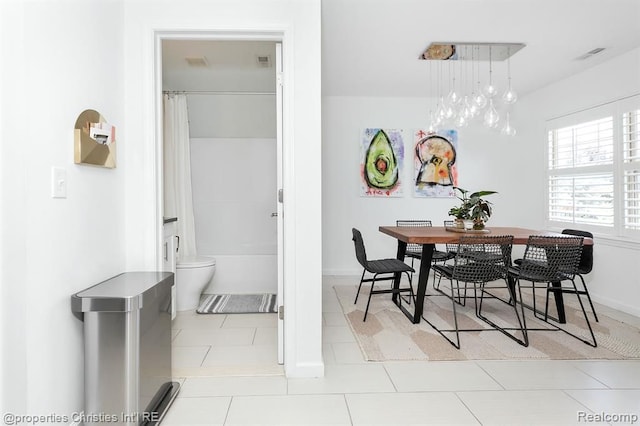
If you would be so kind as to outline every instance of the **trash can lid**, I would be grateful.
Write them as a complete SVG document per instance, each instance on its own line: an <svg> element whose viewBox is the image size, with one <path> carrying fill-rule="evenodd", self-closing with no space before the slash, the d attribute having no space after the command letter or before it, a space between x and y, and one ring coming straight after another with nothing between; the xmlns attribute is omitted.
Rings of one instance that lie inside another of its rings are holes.
<svg viewBox="0 0 640 426"><path fill-rule="evenodd" d="M128 272L120 274L77 293L72 296L72 311L77 312L93 312L97 311L126 312L142 308L142 297L144 293L159 284L166 281L171 281L166 285L171 285L173 281L173 273L169 272L165 272L150 271L148 272Z"/></svg>

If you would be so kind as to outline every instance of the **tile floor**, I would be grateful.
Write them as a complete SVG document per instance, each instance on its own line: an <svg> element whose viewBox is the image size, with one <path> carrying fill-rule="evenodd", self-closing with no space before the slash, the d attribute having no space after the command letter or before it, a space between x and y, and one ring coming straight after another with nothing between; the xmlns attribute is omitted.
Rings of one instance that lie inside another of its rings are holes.
<svg viewBox="0 0 640 426"><path fill-rule="evenodd" d="M184 384L162 425L308 425L313 424L338 425L437 425L444 424L467 425L518 425L625 424L640 423L640 361L513 361L365 362L345 320L333 289L333 285L353 285L359 277L324 277L323 309L325 377L318 379L285 379L282 367L277 364L275 314L235 315L199 315L192 313L181 313L173 324L173 352L174 374ZM601 311L638 323L639 319L599 307Z"/></svg>

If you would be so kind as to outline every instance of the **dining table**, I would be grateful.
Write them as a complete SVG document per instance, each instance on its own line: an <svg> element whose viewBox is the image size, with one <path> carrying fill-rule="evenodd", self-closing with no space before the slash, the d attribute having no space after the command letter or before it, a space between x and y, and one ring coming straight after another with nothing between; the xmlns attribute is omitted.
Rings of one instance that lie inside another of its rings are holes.
<svg viewBox="0 0 640 426"><path fill-rule="evenodd" d="M516 227L492 227L481 230L463 230L458 228L438 227L432 227L380 226L378 231L397 239L397 259L404 261L405 257L407 244L418 244L422 247L417 289L413 313L406 309L397 293L393 293L393 301L404 314L415 324L419 323L423 313L427 284L432 261L432 257L436 244L457 244L462 236L478 234L483 235L508 235L513 236L513 244L520 245L526 245L530 236L567 236L560 233ZM563 295L561 291L553 291L559 323L566 323ZM401 274L396 274L393 285L395 289L399 288ZM590 238L584 238L583 245L592 245L594 241ZM554 282L552 286L560 288L560 282ZM510 278L509 286L515 286L514 281Z"/></svg>

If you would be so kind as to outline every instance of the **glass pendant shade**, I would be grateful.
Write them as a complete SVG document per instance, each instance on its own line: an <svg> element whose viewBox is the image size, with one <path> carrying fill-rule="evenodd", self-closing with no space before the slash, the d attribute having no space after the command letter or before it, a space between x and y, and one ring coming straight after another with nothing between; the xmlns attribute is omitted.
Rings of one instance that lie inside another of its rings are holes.
<svg viewBox="0 0 640 426"><path fill-rule="evenodd" d="M459 103L461 99L460 95L454 90L456 89L452 89L449 93L447 97L447 102L452 105L455 105Z"/></svg>
<svg viewBox="0 0 640 426"><path fill-rule="evenodd" d="M508 88L505 92L502 97L503 102L507 104L512 104L516 102L517 100L517 93L513 90L512 89L510 84Z"/></svg>
<svg viewBox="0 0 640 426"><path fill-rule="evenodd" d="M515 128L511 126L510 121L509 113L507 113L506 116L505 123L501 130L501 134L502 134L506 136L515 136L516 132Z"/></svg>
<svg viewBox="0 0 640 426"><path fill-rule="evenodd" d="M484 90L484 94L489 98L492 98L496 96L498 92L498 89L490 82L485 86Z"/></svg>
<svg viewBox="0 0 640 426"><path fill-rule="evenodd" d="M452 105L448 105L445 110L444 118L448 119L447 120L451 119L455 116L455 112Z"/></svg>
<svg viewBox="0 0 640 426"><path fill-rule="evenodd" d="M493 104L493 100L490 98L488 108L484 115L484 122L485 126L492 128L496 127L499 121L499 115Z"/></svg>
<svg viewBox="0 0 640 426"><path fill-rule="evenodd" d="M479 109L482 109L486 107L487 103L487 99L484 95L481 90L477 90L479 91L474 95L473 101ZM478 86L479 88L479 83Z"/></svg>

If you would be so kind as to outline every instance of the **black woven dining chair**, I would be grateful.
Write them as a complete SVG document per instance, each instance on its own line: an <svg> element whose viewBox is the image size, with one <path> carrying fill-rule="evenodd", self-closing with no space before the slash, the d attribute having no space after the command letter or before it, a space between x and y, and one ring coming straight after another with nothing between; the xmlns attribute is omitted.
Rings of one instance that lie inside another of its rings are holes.
<svg viewBox="0 0 640 426"><path fill-rule="evenodd" d="M432 322L423 316L425 321L456 348L460 350L460 333L487 330L487 328L477 328L463 329L459 327L457 301L460 297L460 282L473 285L473 297L475 304L475 316L496 330L524 346L528 346L528 336L522 304L518 313L518 303L511 305L492 293L493 289L507 290L513 300L518 300L514 289L508 283L508 268L511 262L511 255L513 240L513 236L509 235L501 236L492 236L481 235L477 236L465 236L461 237L457 246L453 265L434 265L434 269L450 282L450 294L446 296L451 299L453 316L454 328L450 329L439 328ZM496 324L503 319L494 321L486 316L483 312L484 302L490 298L513 308L517 325L509 327ZM455 333L455 341L449 337L446 333ZM522 337L515 336L518 331Z"/></svg>
<svg viewBox="0 0 640 426"><path fill-rule="evenodd" d="M414 267L414 260L421 260L422 254L422 247L420 244L412 243L408 243L406 248L405 257L411 258L411 266ZM396 226L403 227L401 226L410 227L432 227L432 223L431 220L396 220ZM454 254L448 251L443 251L434 249L432 256L432 264L443 263L454 258ZM435 286L436 274L434 274L434 281L433 285Z"/></svg>
<svg viewBox="0 0 640 426"><path fill-rule="evenodd" d="M363 282L370 282L371 286L363 320L366 321L372 295L377 294L391 293L400 295L401 293L408 292L412 300L416 300L411 283L412 279L411 273L415 272L413 268L402 261L398 259L392 258L373 260L368 260L364 243L361 233L358 229L352 227L352 239L354 243L357 260L364 269L360 281L354 303L356 305ZM396 275L406 273L409 281L409 286L405 288L395 288L375 290L375 286L376 282L394 280ZM366 273L374 274L369 278L365 278ZM403 297L399 297L400 305Z"/></svg>
<svg viewBox="0 0 640 426"><path fill-rule="evenodd" d="M575 279L583 248L583 237L575 236L533 236L529 237L523 257L518 265L509 268L509 273L520 289L531 289L532 309L535 317L550 325L552 329L538 329L538 331L561 331L591 346L596 347L597 342L581 297L586 293L577 289ZM569 330L549 315L549 301L551 293L558 294L575 294L586 323L592 341L590 341ZM544 311L539 311L536 306L536 288L542 288L546 292L545 307ZM530 285L523 285L521 281L528 281ZM568 281L571 285L561 285Z"/></svg>
<svg viewBox="0 0 640 426"><path fill-rule="evenodd" d="M599 322L598 317L596 312L583 276L590 273L593 268L593 245L583 245L582 252L576 274L580 279L582 283L583 289L580 293L586 295L596 322ZM591 232L572 229L564 229L561 233L565 235L581 236L582 237L593 239L593 235Z"/></svg>

